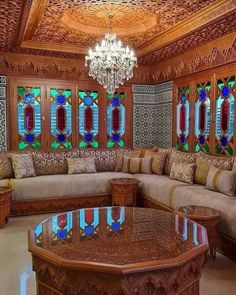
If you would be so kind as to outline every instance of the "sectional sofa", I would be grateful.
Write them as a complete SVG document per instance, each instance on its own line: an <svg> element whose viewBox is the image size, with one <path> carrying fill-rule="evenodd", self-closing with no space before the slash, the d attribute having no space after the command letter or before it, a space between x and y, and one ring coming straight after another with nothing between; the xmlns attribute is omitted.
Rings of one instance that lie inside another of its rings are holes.
<svg viewBox="0 0 236 295"><path fill-rule="evenodd" d="M139 195L138 199L140 206L159 208L163 210L173 211L176 207L187 205L198 205L207 206L221 211L221 219L218 229L220 240L219 247L231 257L236 257L236 197L230 197L224 194L206 189L204 185L184 183L169 177L172 156L175 155L180 162L190 161L197 161L198 154L189 154L168 149L162 149L158 151L166 153L166 157L163 175L149 174L130 174L119 171L115 171L117 166L117 162L120 155L124 150L108 149L75 149L56 152L52 151L48 152L30 152L33 159L35 170L37 176L29 178L15 179L11 164L9 153L0 153L0 186L8 186L14 189L11 207L11 215L16 216L30 214L62 211L71 210L81 207L88 207L107 206L111 205L111 188L109 182L110 179L120 177L133 177L140 180ZM68 175L66 158L70 157L95 158L97 173ZM221 165L228 170L232 170L236 166L234 158L219 158ZM145 155L145 150L138 149L133 152L133 156L140 157ZM204 155L207 161L210 159L217 167L218 159L210 156Z"/></svg>

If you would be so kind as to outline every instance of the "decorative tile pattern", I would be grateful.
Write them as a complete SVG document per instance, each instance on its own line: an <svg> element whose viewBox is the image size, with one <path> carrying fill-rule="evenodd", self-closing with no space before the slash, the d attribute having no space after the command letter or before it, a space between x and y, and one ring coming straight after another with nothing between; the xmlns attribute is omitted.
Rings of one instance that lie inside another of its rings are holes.
<svg viewBox="0 0 236 295"><path fill-rule="evenodd" d="M149 147L156 146L166 148L172 147L172 82L167 82L157 85L133 85L134 106L133 111L133 127L133 143L134 147Z"/></svg>
<svg viewBox="0 0 236 295"><path fill-rule="evenodd" d="M7 89L6 80L6 76L0 76L0 151L1 151L7 150L7 145L8 147L7 140L7 136L8 132L7 125L7 92L6 94Z"/></svg>

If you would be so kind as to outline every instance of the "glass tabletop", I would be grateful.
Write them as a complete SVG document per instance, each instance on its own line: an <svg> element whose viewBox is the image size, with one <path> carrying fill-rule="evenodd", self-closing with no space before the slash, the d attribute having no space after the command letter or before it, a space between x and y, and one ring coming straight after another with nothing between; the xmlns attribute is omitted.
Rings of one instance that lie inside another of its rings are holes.
<svg viewBox="0 0 236 295"><path fill-rule="evenodd" d="M103 263L115 265L122 265L173 258L199 247L207 245L207 238L205 229L196 223L182 216L154 209L123 207L107 207L101 208L82 209L57 215L56 215L33 228L29 233L30 245L29 249L32 253L36 247L39 254L41 250L52 253L64 259L76 261Z"/></svg>

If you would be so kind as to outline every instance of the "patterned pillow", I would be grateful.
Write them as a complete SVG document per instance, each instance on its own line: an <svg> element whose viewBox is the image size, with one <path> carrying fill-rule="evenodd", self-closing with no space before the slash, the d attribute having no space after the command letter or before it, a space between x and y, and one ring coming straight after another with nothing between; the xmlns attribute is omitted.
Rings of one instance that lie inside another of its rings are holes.
<svg viewBox="0 0 236 295"><path fill-rule="evenodd" d="M217 168L212 165L211 164L207 177L206 184L206 188L211 190L220 192L230 196L235 196L236 180L236 171L230 171L224 170Z"/></svg>
<svg viewBox="0 0 236 295"><path fill-rule="evenodd" d="M68 174L72 174L87 173L96 173L95 160L96 159L90 158L67 158L68 170Z"/></svg>
<svg viewBox="0 0 236 295"><path fill-rule="evenodd" d="M13 169L10 155L6 152L1 152L0 155L0 179L13 178L14 178L14 173Z"/></svg>
<svg viewBox="0 0 236 295"><path fill-rule="evenodd" d="M23 178L36 176L35 172L32 158L30 154L11 154L12 163L15 176L16 179L20 179Z"/></svg>
<svg viewBox="0 0 236 295"><path fill-rule="evenodd" d="M53 151L45 152L33 151L32 154L35 170L37 176L42 175L66 174L68 169L67 167L67 163L66 158L72 158L79 157L79 149L73 149L71 150L67 150Z"/></svg>
<svg viewBox="0 0 236 295"><path fill-rule="evenodd" d="M187 163L173 162L171 167L170 176L171 179L179 180L179 181L187 183L193 183L195 167L195 165L194 163L190 164Z"/></svg>
<svg viewBox="0 0 236 295"><path fill-rule="evenodd" d="M152 172L151 166L152 162L152 158L151 156L143 158L139 158L129 157L124 156L124 158L122 172L127 173L137 174L141 173L146 174L151 174Z"/></svg>
<svg viewBox="0 0 236 295"><path fill-rule="evenodd" d="M114 171L117 164L117 154L116 149L101 149L87 148L85 149L81 149L80 152L80 157L85 158L94 158L95 160L96 170L99 172L110 171Z"/></svg>
<svg viewBox="0 0 236 295"><path fill-rule="evenodd" d="M213 156L206 154L203 152L199 152L198 155L196 162L195 182L202 185L206 185L207 176L211 165L212 165L217 168L219 168L225 170L232 170L234 159L234 157L221 157Z"/></svg>
<svg viewBox="0 0 236 295"><path fill-rule="evenodd" d="M124 158L124 156L129 157L140 158L141 152L140 150L136 150L130 151L119 150L118 152L117 150L117 162L115 170L117 172L123 171L122 170Z"/></svg>
<svg viewBox="0 0 236 295"><path fill-rule="evenodd" d="M152 173L159 175L162 175L163 173L163 169L165 162L165 158L166 160L167 153L162 152L158 152L150 151L149 150L145 152L145 157L152 156Z"/></svg>
<svg viewBox="0 0 236 295"><path fill-rule="evenodd" d="M196 162L197 153L190 153L179 151L175 150L177 149L172 149L170 154L167 158L164 168L164 172L166 175L170 175L170 173L171 167L173 162L179 163L183 163L192 164Z"/></svg>

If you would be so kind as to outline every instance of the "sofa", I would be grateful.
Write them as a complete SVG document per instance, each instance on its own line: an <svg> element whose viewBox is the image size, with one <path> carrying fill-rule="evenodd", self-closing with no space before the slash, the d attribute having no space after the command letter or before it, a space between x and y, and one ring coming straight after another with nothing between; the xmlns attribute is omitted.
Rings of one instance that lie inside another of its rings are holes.
<svg viewBox="0 0 236 295"><path fill-rule="evenodd" d="M159 149L159 152L165 153L166 157L162 175L152 174L133 174L127 173L117 170L118 161L122 161L122 154L130 151L123 149L77 149L45 152L41 151L29 151L32 157L36 173L35 177L15 179L11 163L10 153L0 153L0 186L8 186L13 188L13 194L11 206L11 215L16 216L30 214L62 211L71 210L83 207L88 207L107 206L111 205L111 187L109 181L113 178L134 177L140 181L138 202L140 206L159 208L165 210L172 211L180 206L191 205L195 205L208 206L221 212L221 220L217 229L222 242L220 247L232 252L236 253L236 197L231 197L219 192L213 191L208 189L203 185L195 183L187 183L170 178L170 174L171 160L173 156L177 156L179 162L192 161L197 161L199 155L180 152L170 149ZM94 158L96 167L97 173L76 174L68 175L66 158L70 157ZM217 158L206 155L202 155L204 163L210 159L217 167L219 160L224 169L229 170L235 169L236 165L236 160L233 158ZM132 157L145 157L146 149L137 149L132 151Z"/></svg>

